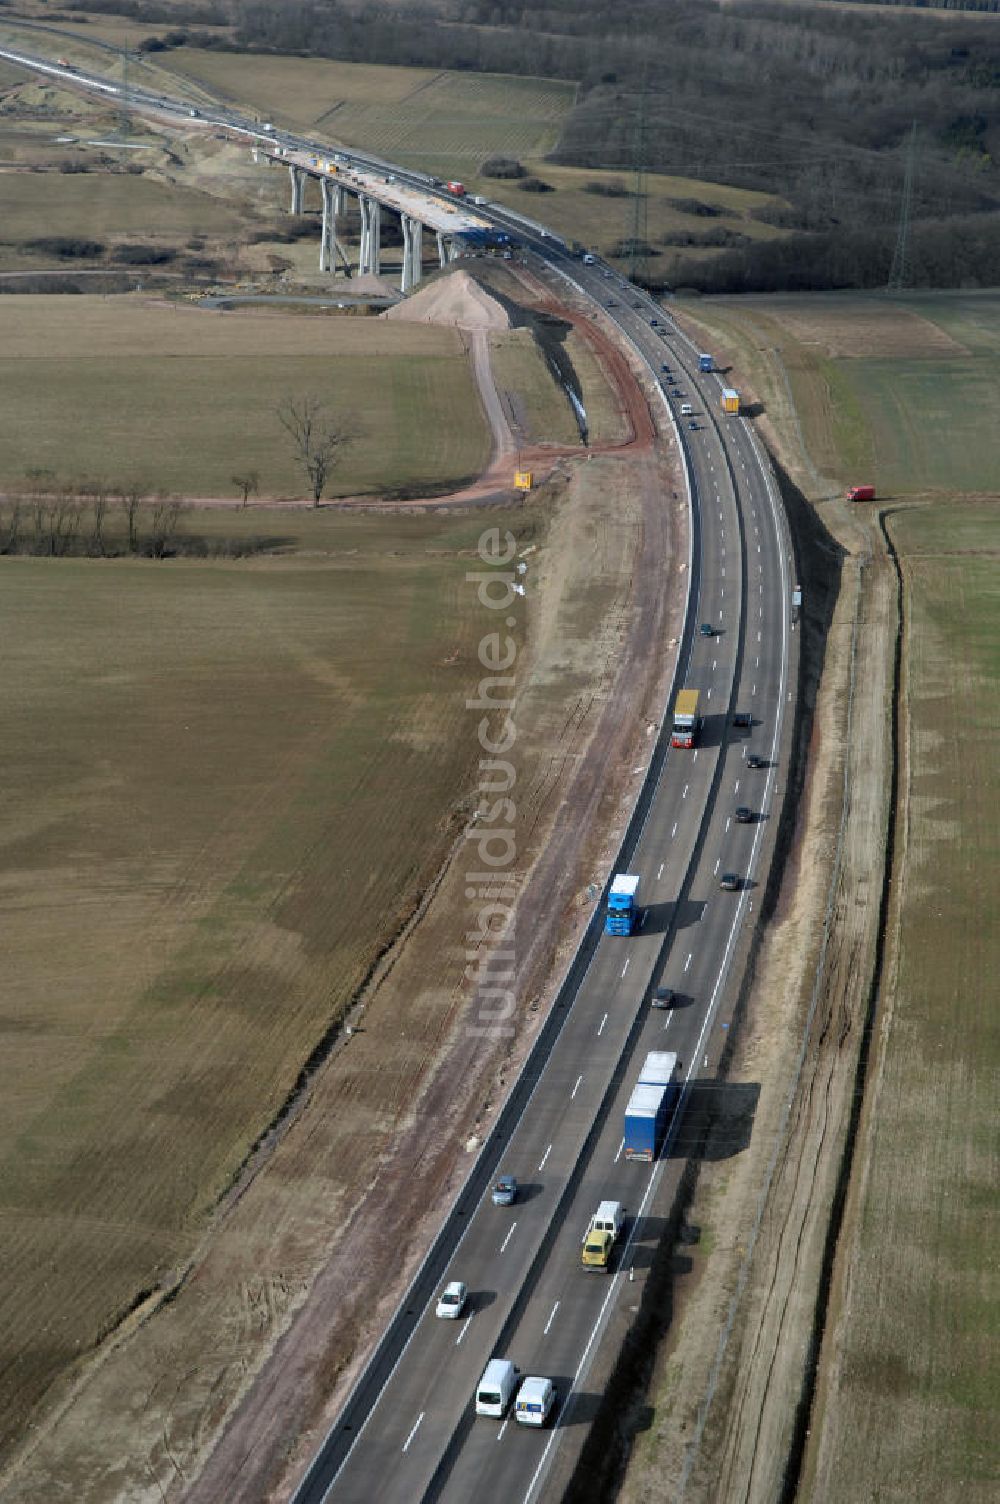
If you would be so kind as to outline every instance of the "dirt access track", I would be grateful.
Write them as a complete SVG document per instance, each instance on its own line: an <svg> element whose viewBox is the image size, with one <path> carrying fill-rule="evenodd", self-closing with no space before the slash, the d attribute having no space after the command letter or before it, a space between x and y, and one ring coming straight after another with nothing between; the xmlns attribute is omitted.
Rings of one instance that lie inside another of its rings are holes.
<svg viewBox="0 0 1000 1504"><path fill-rule="evenodd" d="M511 1037L475 1029L468 932L479 906L467 898L468 841L461 837L412 921L358 998L348 1023L220 1207L187 1266L143 1302L62 1387L3 1481L4 1504L70 1494L93 1503L286 1499L430 1242L540 1025L592 910L591 884L603 882L641 783L669 686L685 597L686 517L673 438L658 432L643 382L599 330L537 282L521 279L522 296L584 329L629 418L629 441L603 451L544 449L538 469L552 475L533 500L549 509L548 536L529 551L528 632L517 661L515 870L504 874L520 912L516 1010ZM482 495L449 498L450 506L498 495L485 480Z"/></svg>

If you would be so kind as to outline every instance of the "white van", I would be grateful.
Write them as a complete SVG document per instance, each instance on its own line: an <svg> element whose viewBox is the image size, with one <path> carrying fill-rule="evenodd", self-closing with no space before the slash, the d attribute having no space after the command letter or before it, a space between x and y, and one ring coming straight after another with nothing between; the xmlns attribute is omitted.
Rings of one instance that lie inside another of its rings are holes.
<svg viewBox="0 0 1000 1504"><path fill-rule="evenodd" d="M610 1233L616 1240L620 1235L624 1226L625 1210L621 1203L617 1201L605 1200L600 1203L590 1225L590 1230Z"/></svg>
<svg viewBox="0 0 1000 1504"><path fill-rule="evenodd" d="M531 1376L523 1381L518 1394L515 1409L515 1420L522 1424L541 1427L545 1425L555 1403L556 1393L551 1380L545 1377Z"/></svg>
<svg viewBox="0 0 1000 1504"><path fill-rule="evenodd" d="M488 1363L477 1388L475 1407L476 1414L496 1418L502 1418L509 1406L517 1383L518 1370L513 1363L507 1360L494 1358Z"/></svg>
<svg viewBox="0 0 1000 1504"><path fill-rule="evenodd" d="M681 416L692 416L693 410L691 403L682 403L680 409Z"/></svg>

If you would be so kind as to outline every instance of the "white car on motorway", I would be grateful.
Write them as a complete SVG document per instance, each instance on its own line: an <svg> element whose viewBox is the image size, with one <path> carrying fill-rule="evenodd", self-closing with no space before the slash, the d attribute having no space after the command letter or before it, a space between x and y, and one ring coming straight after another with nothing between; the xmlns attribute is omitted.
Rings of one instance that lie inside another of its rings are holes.
<svg viewBox="0 0 1000 1504"><path fill-rule="evenodd" d="M459 1281L452 1281L446 1285L439 1298L435 1313L438 1318L457 1319L461 1315L467 1301L467 1288L465 1284Z"/></svg>

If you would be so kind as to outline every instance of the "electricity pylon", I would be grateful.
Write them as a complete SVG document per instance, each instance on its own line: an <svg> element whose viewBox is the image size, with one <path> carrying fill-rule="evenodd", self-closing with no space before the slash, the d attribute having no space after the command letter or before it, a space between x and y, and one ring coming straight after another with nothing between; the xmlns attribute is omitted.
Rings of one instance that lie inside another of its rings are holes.
<svg viewBox="0 0 1000 1504"><path fill-rule="evenodd" d="M917 128L916 120L912 124L906 148L903 191L896 244L889 274L887 289L891 291L900 291L910 284L911 276L910 247L910 231Z"/></svg>

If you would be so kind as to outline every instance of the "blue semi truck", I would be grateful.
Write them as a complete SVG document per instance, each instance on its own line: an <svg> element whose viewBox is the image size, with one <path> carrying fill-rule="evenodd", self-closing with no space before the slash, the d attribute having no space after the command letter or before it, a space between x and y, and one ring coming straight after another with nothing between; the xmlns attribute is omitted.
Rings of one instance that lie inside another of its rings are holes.
<svg viewBox="0 0 1000 1504"><path fill-rule="evenodd" d="M637 875L617 874L613 879L609 892L605 923L605 933L611 935L631 935L639 928L640 912L635 900L640 880Z"/></svg>
<svg viewBox="0 0 1000 1504"><path fill-rule="evenodd" d="M700 353L698 358L699 360L699 371L711 373L714 369L714 363L713 356L709 353Z"/></svg>
<svg viewBox="0 0 1000 1504"><path fill-rule="evenodd" d="M676 1052L655 1051L648 1054L626 1108L624 1141L626 1159L650 1162L655 1159L678 1095Z"/></svg>

